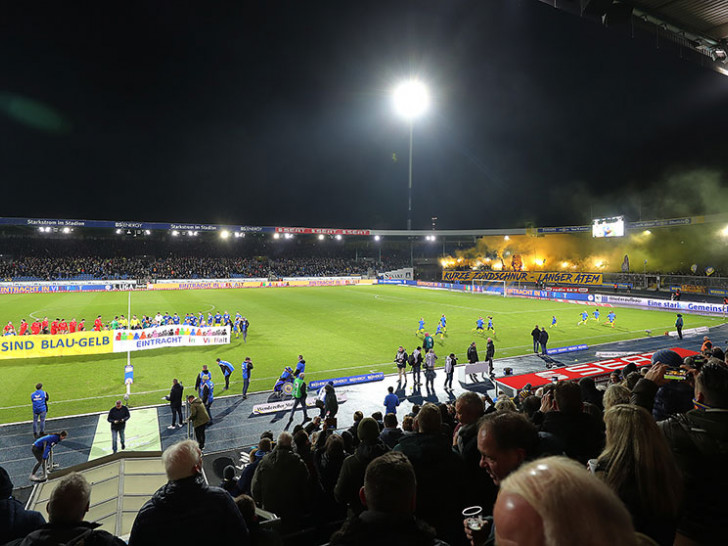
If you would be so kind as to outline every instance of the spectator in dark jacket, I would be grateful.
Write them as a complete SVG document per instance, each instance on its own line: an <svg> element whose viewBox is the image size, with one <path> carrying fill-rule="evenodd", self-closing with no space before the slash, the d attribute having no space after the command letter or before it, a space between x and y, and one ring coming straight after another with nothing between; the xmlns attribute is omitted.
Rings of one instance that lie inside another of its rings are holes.
<svg viewBox="0 0 728 546"><path fill-rule="evenodd" d="M384 418L384 428L380 434L380 438L390 449L394 447L404 435L404 433L398 425L398 421L396 415L392 413L388 413Z"/></svg>
<svg viewBox="0 0 728 546"><path fill-rule="evenodd" d="M0 467L0 544L4 544L14 539L22 538L42 526L46 523L42 514L36 511L26 510L21 502L12 497L13 484L7 472L4 468Z"/></svg>
<svg viewBox="0 0 728 546"><path fill-rule="evenodd" d="M540 338L540 330L537 324L534 329L531 332L531 334L533 342L533 351L534 353L538 353L539 344Z"/></svg>
<svg viewBox="0 0 728 546"><path fill-rule="evenodd" d="M124 541L103 530L97 529L101 524L84 521L84 515L88 512L90 504L91 486L81 474L74 472L61 479L52 492L47 507L49 518L49 523L28 534L25 538L12 541L5 546L32 546L64 544L69 543L99 546L125 546Z"/></svg>
<svg viewBox="0 0 728 546"><path fill-rule="evenodd" d="M462 511L470 501L464 490L469 487L464 462L461 456L453 451L447 437L442 434L440 410L433 403L427 403L422 408L415 420L416 433L402 438L394 450L405 454L414 467L417 483L417 507L415 511L416 516L436 529L439 538L453 545L462 534ZM443 504L443 499L449 500Z"/></svg>
<svg viewBox="0 0 728 546"><path fill-rule="evenodd" d="M711 362L703 365L695 380L694 393L695 409L683 414L674 415L657 423L666 439L684 477L686 502L678 526L676 544L719 544L725 542L724 516L728 511L728 475L725 471L725 462L728 451L728 367L725 363ZM653 355L654 364L645 377L633 389L632 403L650 410L658 387L668 381L664 377L667 368L659 351Z"/></svg>
<svg viewBox="0 0 728 546"><path fill-rule="evenodd" d="M334 490L334 494L337 501L348 506L350 515L357 515L364 509L359 496L359 491L363 484L365 471L368 464L377 457L389 451L388 447L379 439L380 430L378 425L374 419L369 417L361 420L357 428L357 432L360 443L354 454L349 456L344 460L340 474Z"/></svg>
<svg viewBox="0 0 728 546"><path fill-rule="evenodd" d="M330 541L331 546L353 546L366 545L393 546L397 545L428 546L448 546L435 537L435 531L425 523L415 518L414 513L416 506L416 481L414 469L403 453L391 452L375 459L366 469L362 482L361 498L367 509L358 516L348 519L340 530L333 534Z"/></svg>
<svg viewBox="0 0 728 546"><path fill-rule="evenodd" d="M307 492L306 488L309 478L309 472L303 460L293 450L293 439L290 433L282 432L279 436L275 449L260 462L255 472L252 483L253 497L262 508L272 512L281 517L284 531L290 531L298 529L307 512Z"/></svg>
<svg viewBox="0 0 728 546"><path fill-rule="evenodd" d="M272 449L272 443L269 438L265 437L260 439L257 449L250 450L249 459L249 463L244 467L233 494L235 496L242 494L251 495L252 482L255 471L258 465L265 455L267 455Z"/></svg>
<svg viewBox="0 0 728 546"><path fill-rule="evenodd" d="M183 425L182 408L183 387L175 377L169 395L166 397L170 404L170 408L172 413L172 424L166 428L170 429L174 429L177 425L180 429ZM179 424L176 425L178 418Z"/></svg>
<svg viewBox="0 0 728 546"><path fill-rule="evenodd" d="M322 492L322 502L321 511L325 514L329 521L346 518L346 507L342 504L336 502L334 495L334 489L338 480L344 460L347 456L344 447L344 442L341 436L334 434L327 435L323 432L318 436L314 451L314 461L317 471Z"/></svg>
<svg viewBox="0 0 728 546"><path fill-rule="evenodd" d="M214 542L227 545L249 545L248 532L243 518L229 494L220 488L208 486L201 475L202 465L202 453L196 441L185 440L168 447L163 454L162 459L169 482L154 493L151 499L145 503L139 511L133 524L129 540L129 546L157 546L162 541L168 544L194 543L201 544L209 542L211 537L210 525L214 524Z"/></svg>
<svg viewBox="0 0 728 546"><path fill-rule="evenodd" d="M554 435L561 441L567 456L585 464L587 460L598 456L604 446L604 437L601 423L590 415L584 412L579 384L569 381L559 381L553 391L553 396L550 392L543 395L541 409L534 417L535 422L541 421L540 430Z"/></svg>
<svg viewBox="0 0 728 546"><path fill-rule="evenodd" d="M603 392L597 389L593 378L589 377L581 378L578 383L581 391L581 396L583 402L592 404L602 410L604 409L603 404Z"/></svg>

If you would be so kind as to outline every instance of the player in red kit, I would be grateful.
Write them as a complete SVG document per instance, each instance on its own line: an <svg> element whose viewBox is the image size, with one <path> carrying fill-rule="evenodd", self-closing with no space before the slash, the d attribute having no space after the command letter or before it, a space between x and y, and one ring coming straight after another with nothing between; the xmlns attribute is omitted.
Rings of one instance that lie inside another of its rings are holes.
<svg viewBox="0 0 728 546"><path fill-rule="evenodd" d="M7 325L4 327L3 334L7 336L8 335L15 335L16 333L13 325L11 321L9 321Z"/></svg>
<svg viewBox="0 0 728 546"><path fill-rule="evenodd" d="M84 331L85 329L85 319L83 319L77 323L77 331L80 332Z"/></svg>
<svg viewBox="0 0 728 546"><path fill-rule="evenodd" d="M31 333L32 335L36 335L40 334L42 326L41 327L41 322L36 319L31 325L30 330L31 328Z"/></svg>
<svg viewBox="0 0 728 546"><path fill-rule="evenodd" d="M49 332L49 322L47 317L44 317L43 321L41 323L42 333L47 335Z"/></svg>
<svg viewBox="0 0 728 546"><path fill-rule="evenodd" d="M51 322L50 329L50 334L53 335L57 335L58 333L58 329L59 319L55 319L55 320Z"/></svg>
<svg viewBox="0 0 728 546"><path fill-rule="evenodd" d="M28 327L28 323L24 320L26 319L21 319L21 321L18 332L18 335L22 336L27 334Z"/></svg>
<svg viewBox="0 0 728 546"><path fill-rule="evenodd" d="M65 319L61 319L58 326L58 333L61 334L67 334L68 332L68 325Z"/></svg>
<svg viewBox="0 0 728 546"><path fill-rule="evenodd" d="M75 331L76 333L77 323L74 317L68 324L69 333L74 333Z"/></svg>
<svg viewBox="0 0 728 546"><path fill-rule="evenodd" d="M101 315L97 315L99 316L95 319L94 324L93 330L98 332L102 330L103 328L102 320L101 319Z"/></svg>

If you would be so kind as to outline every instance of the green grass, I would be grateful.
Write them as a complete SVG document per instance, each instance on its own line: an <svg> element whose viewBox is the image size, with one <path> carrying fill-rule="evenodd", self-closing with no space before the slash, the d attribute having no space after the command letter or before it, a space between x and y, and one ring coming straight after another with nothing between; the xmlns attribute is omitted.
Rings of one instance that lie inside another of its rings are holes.
<svg viewBox="0 0 728 546"><path fill-rule="evenodd" d="M394 373L393 357L400 343L410 352L421 340L415 336L419 316L425 317L427 330L433 335L441 313L447 314L448 332L443 340L435 339L440 366L450 351L462 358L473 339L484 354L485 336L472 332L478 315L494 317L496 358L529 353L532 348L530 332L535 324L548 325L552 315L558 316L558 327L550 329L549 348L583 343L594 344L643 337L648 329L656 336L674 328L674 312L616 308L617 326L613 329L603 325L608 311L602 308L601 324L590 320L586 326L577 326L583 305L392 286L356 286L344 287L136 292L131 295L131 313L136 314L203 312L213 309L246 315L251 323L247 344L233 338L233 343L226 346L150 350L131 354L136 373L130 405L137 406L159 403L162 395L167 394L174 376L190 387L203 363L211 367L218 397L223 383L215 358L232 361L237 369L229 392L239 393L242 386L239 365L249 355L255 364L250 390L270 390L285 364L293 366L301 353L307 361L307 378L312 380L349 375L371 370ZM0 423L30 420L29 396L37 382L42 381L51 398L50 417L107 410L124 391L123 376L126 355L109 355L13 360L0 360L0 373L9 387L0 399ZM127 312L127 293L71 294L5 295L0 300L0 321L18 323L22 317L85 318L89 329L98 313L105 319ZM686 328L721 324L721 318L686 316Z"/></svg>

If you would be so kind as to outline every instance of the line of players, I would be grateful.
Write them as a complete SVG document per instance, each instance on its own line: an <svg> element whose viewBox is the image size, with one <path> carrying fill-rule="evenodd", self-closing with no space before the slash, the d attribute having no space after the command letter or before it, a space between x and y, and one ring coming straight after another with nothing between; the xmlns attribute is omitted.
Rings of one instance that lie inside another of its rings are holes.
<svg viewBox="0 0 728 546"><path fill-rule="evenodd" d="M472 331L477 333L480 332L485 333L486 330L495 333L495 330L492 316L488 316L484 319L481 315L476 321L476 325ZM439 335L443 339L447 331L447 321L446 316L444 313L439 320L435 334L436 336ZM430 334L425 331L425 320L422 316L418 322L418 327L415 335L427 337ZM485 323L486 318L488 323L486 328Z"/></svg>
<svg viewBox="0 0 728 546"><path fill-rule="evenodd" d="M581 321L577 322L577 326L584 324L585 325L590 319L588 311L585 310L580 313ZM612 310L607 316L607 324L613 328L615 327L616 313ZM600 312L598 308L593 311L593 317L590 318L598 323L600 319Z"/></svg>
<svg viewBox="0 0 728 546"><path fill-rule="evenodd" d="M197 315L188 312L183 319L176 313L171 315L167 312L163 315L158 312L154 317L143 315L140 320L135 314L128 321L124 315L118 315L106 324L100 315L94 320L93 331L101 331L121 329L143 329L158 326L175 325L198 326L222 326L229 325L238 339L242 333L243 340L247 342L247 335L250 325L249 320L238 312L233 317L226 311L222 313L218 312L214 315L208 311L207 318L202 311ZM85 331L85 319L78 321L74 318L68 322L64 319L58 318L52 321L45 317L41 320L36 319L30 324L22 318L17 332L11 320L3 329L3 335L7 336L14 335L22 336L27 335L60 335Z"/></svg>

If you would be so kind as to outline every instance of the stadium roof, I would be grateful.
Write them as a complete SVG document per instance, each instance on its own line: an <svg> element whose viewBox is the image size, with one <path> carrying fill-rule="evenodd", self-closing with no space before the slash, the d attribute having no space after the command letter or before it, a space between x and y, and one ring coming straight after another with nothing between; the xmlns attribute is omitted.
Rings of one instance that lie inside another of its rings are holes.
<svg viewBox="0 0 728 546"><path fill-rule="evenodd" d="M539 0L549 5L581 16L600 20L604 26L625 31L633 38L640 37L652 37L656 48L672 50L680 56L724 74L728 76L728 0Z"/></svg>

